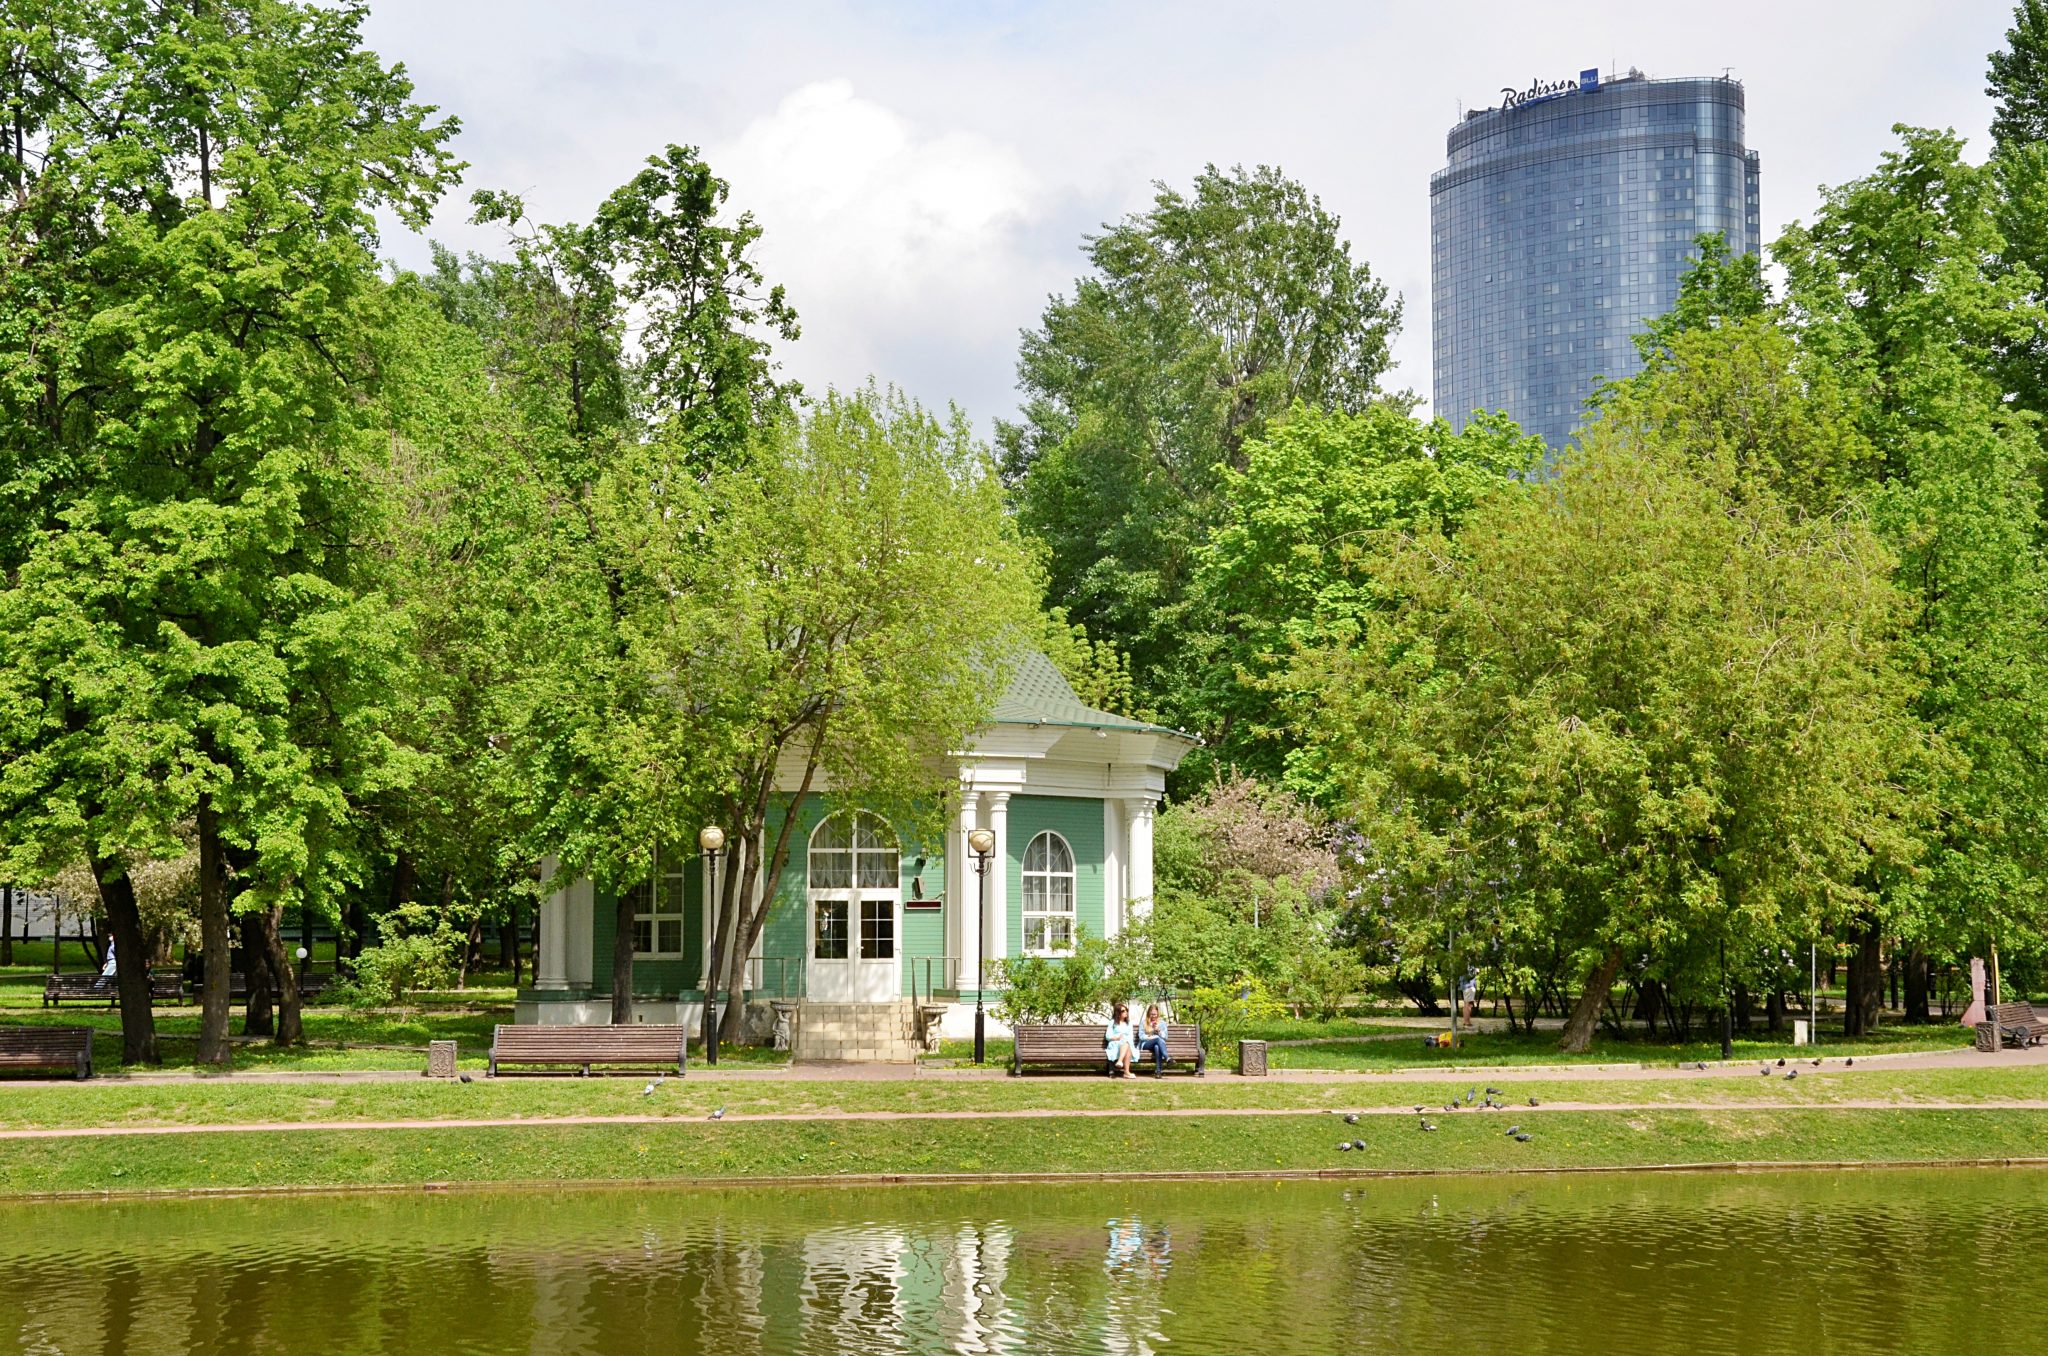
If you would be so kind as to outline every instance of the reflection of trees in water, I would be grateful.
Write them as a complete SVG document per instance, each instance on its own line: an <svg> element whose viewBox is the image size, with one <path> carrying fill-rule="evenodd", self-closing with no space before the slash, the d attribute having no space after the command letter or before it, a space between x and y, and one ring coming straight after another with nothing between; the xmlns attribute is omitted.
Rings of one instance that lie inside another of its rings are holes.
<svg viewBox="0 0 2048 1356"><path fill-rule="evenodd" d="M716 1353L1266 1350L1393 1352L1436 1348L1452 1312L1473 1346L1582 1353L1588 1331L1633 1350L1770 1350L1863 1344L1886 1350L1929 1349L1966 1327L1989 1347L2033 1348L2024 1305L1983 1305L1979 1280L1953 1260L1989 1249L2024 1257L2048 1246L2048 1175L2014 1171L1399 1183L877 1193L620 1193L390 1201L290 1200L0 1209L0 1349L73 1353L397 1352ZM1773 1303L1714 1308L1716 1332L1699 1332L1696 1298L1708 1294L1770 1294Z"/></svg>

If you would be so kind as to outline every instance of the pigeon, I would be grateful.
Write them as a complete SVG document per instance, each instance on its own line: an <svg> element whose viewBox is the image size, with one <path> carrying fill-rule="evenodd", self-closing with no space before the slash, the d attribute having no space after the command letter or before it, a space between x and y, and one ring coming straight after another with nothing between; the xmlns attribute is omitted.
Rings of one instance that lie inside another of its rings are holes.
<svg viewBox="0 0 2048 1356"><path fill-rule="evenodd" d="M1521 1133L1521 1128L1518 1124L1509 1128L1503 1133L1507 1136L1511 1137Z"/></svg>
<svg viewBox="0 0 2048 1356"><path fill-rule="evenodd" d="M1412 1109L1419 1115L1423 1114L1427 1109L1421 1105L1417 1105Z"/></svg>
<svg viewBox="0 0 2048 1356"><path fill-rule="evenodd" d="M1367 1147L1365 1142L1361 1139L1356 1139L1351 1142L1351 1147L1355 1150L1363 1150Z"/></svg>
<svg viewBox="0 0 2048 1356"><path fill-rule="evenodd" d="M1845 1066L1853 1066L1854 1062L1853 1056L1845 1059Z"/></svg>
<svg viewBox="0 0 2048 1356"><path fill-rule="evenodd" d="M1770 1076L1770 1068L1767 1066L1760 1070L1760 1076L1766 1077Z"/></svg>
<svg viewBox="0 0 2048 1356"><path fill-rule="evenodd" d="M1532 1096L1527 1099L1527 1105L1532 1108L1540 1106L1537 1098Z"/></svg>
<svg viewBox="0 0 2048 1356"><path fill-rule="evenodd" d="M1352 1148L1352 1143L1348 1140L1338 1142L1337 1149L1341 1152L1349 1152Z"/></svg>
<svg viewBox="0 0 2048 1356"><path fill-rule="evenodd" d="M1353 1112L1345 1115L1344 1120L1346 1124L1353 1125L1357 1124L1360 1118L1358 1113Z"/></svg>
<svg viewBox="0 0 2048 1356"><path fill-rule="evenodd" d="M1812 1067L1821 1067L1823 1062L1822 1058L1816 1058L1811 1061Z"/></svg>
<svg viewBox="0 0 2048 1356"><path fill-rule="evenodd" d="M1796 1079L1798 1076L1798 1071L1796 1068L1788 1071L1785 1076L1786 1080Z"/></svg>
<svg viewBox="0 0 2048 1356"><path fill-rule="evenodd" d="M1707 1065L1704 1061L1700 1061L1695 1064L1696 1071L1706 1071Z"/></svg>
<svg viewBox="0 0 2048 1356"><path fill-rule="evenodd" d="M1437 1130L1436 1126L1425 1119L1421 1119L1419 1127L1422 1131L1429 1132L1433 1132Z"/></svg>
<svg viewBox="0 0 2048 1356"><path fill-rule="evenodd" d="M651 1097L657 1089L658 1084L654 1082L650 1082L644 1086L641 1096L646 1097Z"/></svg>
<svg viewBox="0 0 2048 1356"><path fill-rule="evenodd" d="M1471 1103L1476 1099L1477 1093L1477 1088L1468 1088L1468 1091L1464 1099L1467 1104Z"/></svg>
<svg viewBox="0 0 2048 1356"><path fill-rule="evenodd" d="M1517 1142L1529 1142L1533 1137L1529 1134L1525 1132L1514 1135Z"/></svg>
<svg viewBox="0 0 2048 1356"><path fill-rule="evenodd" d="M1778 1067L1785 1067L1787 1062L1785 1058L1781 1057L1776 1062Z"/></svg>
<svg viewBox="0 0 2048 1356"><path fill-rule="evenodd" d="M726 1113L726 1107L722 1105L710 1113L709 1119L716 1121L723 1119Z"/></svg>
<svg viewBox="0 0 2048 1356"><path fill-rule="evenodd" d="M472 1083L472 1077L468 1072L463 1072L458 1075L460 1083L467 1084Z"/></svg>
<svg viewBox="0 0 2048 1356"><path fill-rule="evenodd" d="M1500 1089L1492 1087L1488 1087L1484 1090L1489 1097L1503 1095Z"/></svg>
<svg viewBox="0 0 2048 1356"><path fill-rule="evenodd" d="M1446 1104L1444 1110L1447 1112L1454 1112L1460 1109L1460 1104L1456 1100Z"/></svg>

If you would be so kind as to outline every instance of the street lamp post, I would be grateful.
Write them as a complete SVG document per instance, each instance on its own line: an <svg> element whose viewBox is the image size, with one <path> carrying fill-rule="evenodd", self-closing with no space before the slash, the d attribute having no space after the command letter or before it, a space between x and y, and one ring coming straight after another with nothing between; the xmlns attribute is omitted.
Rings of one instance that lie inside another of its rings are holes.
<svg viewBox="0 0 2048 1356"><path fill-rule="evenodd" d="M726 841L723 829L711 824L700 831L699 844L707 862L711 898L710 935L706 940L708 959L703 1012L703 1042L706 1064L715 1067L718 1061L718 1037L715 998L718 989L720 957L719 940L723 930L719 894L719 867Z"/></svg>
<svg viewBox="0 0 2048 1356"><path fill-rule="evenodd" d="M975 859L975 869L979 879L979 890L977 940L978 955L974 1036L974 1060L977 1065L985 1063L985 1019L983 993L986 982L987 929L986 884L995 844L995 835L988 829L976 829L967 834L967 844Z"/></svg>

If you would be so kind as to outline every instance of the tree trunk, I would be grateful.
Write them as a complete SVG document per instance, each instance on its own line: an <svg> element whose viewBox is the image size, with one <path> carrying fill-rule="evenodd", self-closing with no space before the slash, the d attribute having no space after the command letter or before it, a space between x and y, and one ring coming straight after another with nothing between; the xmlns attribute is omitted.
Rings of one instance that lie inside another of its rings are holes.
<svg viewBox="0 0 2048 1356"><path fill-rule="evenodd" d="M1752 1033L1752 998L1746 984L1738 983L1733 985L1734 1028L1746 1036Z"/></svg>
<svg viewBox="0 0 2048 1356"><path fill-rule="evenodd" d="M1848 969L1844 1023L1845 1036L1861 1036L1871 1034L1877 1029L1882 1005L1884 980L1880 926L1874 918L1864 922L1862 931L1854 937L1856 949L1851 956Z"/></svg>
<svg viewBox="0 0 2048 1356"><path fill-rule="evenodd" d="M1589 1049L1600 1012L1610 992L1623 960L1622 950L1618 946L1611 949L1587 977L1564 1027L1559 1047L1565 1053L1584 1053Z"/></svg>
<svg viewBox="0 0 2048 1356"><path fill-rule="evenodd" d="M13 965L13 940L11 932L13 917L14 887L10 886L0 886L0 967Z"/></svg>
<svg viewBox="0 0 2048 1356"><path fill-rule="evenodd" d="M95 858L92 863L103 907L111 927L117 963L116 981L122 1021L122 1063L161 1063L155 1034L146 952L133 883L124 865L113 858Z"/></svg>
<svg viewBox="0 0 2048 1356"><path fill-rule="evenodd" d="M273 1009L275 984L269 950L263 935L263 922L257 913L243 913L239 918L240 948L246 991L246 1000L243 1036L274 1036L276 1032Z"/></svg>
<svg viewBox="0 0 2048 1356"><path fill-rule="evenodd" d="M471 921L459 968L457 990L466 989L469 976L473 970L481 968L483 919L479 912Z"/></svg>
<svg viewBox="0 0 2048 1356"><path fill-rule="evenodd" d="M633 890L619 891L615 912L615 928L611 982L611 1024L631 1024L633 1020L633 963L634 957L636 900Z"/></svg>
<svg viewBox="0 0 2048 1356"><path fill-rule="evenodd" d="M1786 1005L1784 991L1775 987L1768 994L1766 1006L1767 1028L1770 1033L1777 1034L1783 1030Z"/></svg>
<svg viewBox="0 0 2048 1356"><path fill-rule="evenodd" d="M208 799L203 797L197 810L199 870L198 890L202 948L204 953L204 974L201 989L201 1023L194 1064L227 1069L231 1059L227 1037L230 1003L230 932L217 816Z"/></svg>
<svg viewBox="0 0 2048 1356"><path fill-rule="evenodd" d="M508 930L510 949L510 965L511 983L515 990L520 986L522 970L522 930L523 926L518 905L515 901L508 905Z"/></svg>
<svg viewBox="0 0 2048 1356"><path fill-rule="evenodd" d="M1929 961L1925 951L1916 947L1907 954L1904 963L1904 1017L1908 1023L1925 1024L1930 1021L1929 1004Z"/></svg>
<svg viewBox="0 0 2048 1356"><path fill-rule="evenodd" d="M256 939L262 948L277 1000L277 1015L273 1040L277 1046L290 1046L303 1043L302 1015L298 981L284 947L282 928L282 905L278 904L257 915Z"/></svg>

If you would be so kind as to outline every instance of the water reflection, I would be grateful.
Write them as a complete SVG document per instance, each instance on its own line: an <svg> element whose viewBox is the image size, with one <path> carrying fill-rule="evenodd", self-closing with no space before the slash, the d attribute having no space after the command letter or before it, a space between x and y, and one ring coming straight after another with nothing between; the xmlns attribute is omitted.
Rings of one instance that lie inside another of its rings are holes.
<svg viewBox="0 0 2048 1356"><path fill-rule="evenodd" d="M1978 1349L2037 1349L2041 1305L2036 1284L2015 1273L1990 1296L1980 1256L2033 1257L2048 1245L2048 1176L2015 1170L1905 1173L1661 1176L1313 1184L1012 1187L923 1190L656 1191L0 1206L0 1352L104 1353L697 1352L1411 1352L1452 1346L1582 1354L1587 1347L1708 1353L1802 1351L1849 1344L1885 1351L1948 1350L1965 1331Z"/></svg>

